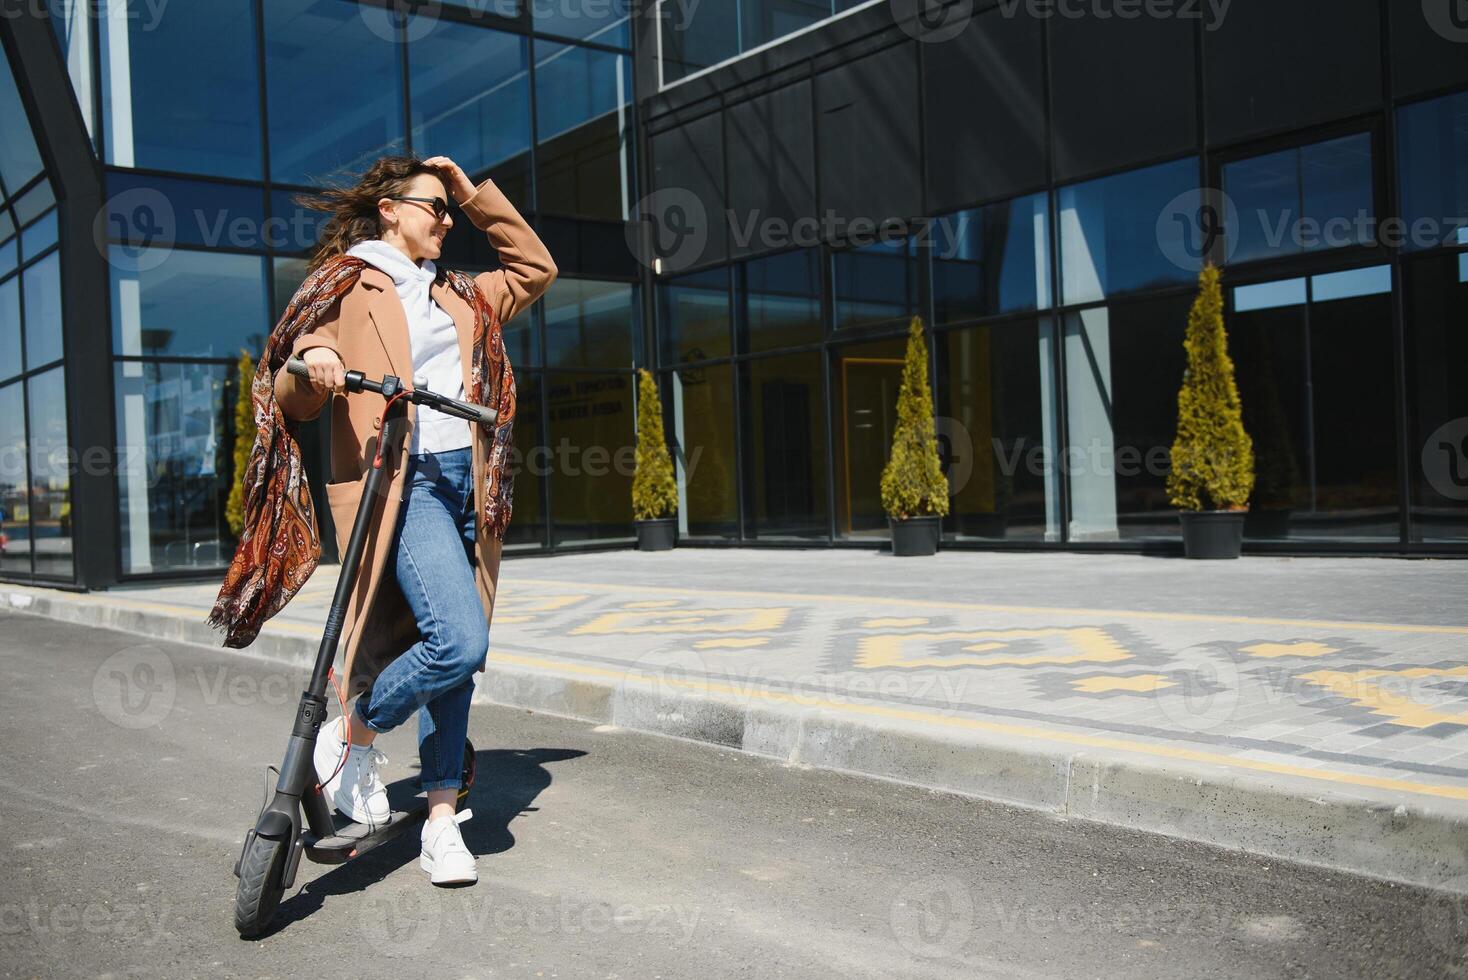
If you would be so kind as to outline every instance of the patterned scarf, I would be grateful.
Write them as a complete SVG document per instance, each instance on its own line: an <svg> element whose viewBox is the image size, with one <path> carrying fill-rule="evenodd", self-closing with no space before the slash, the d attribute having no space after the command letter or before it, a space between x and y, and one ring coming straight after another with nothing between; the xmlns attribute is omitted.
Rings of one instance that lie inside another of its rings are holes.
<svg viewBox="0 0 1468 980"><path fill-rule="evenodd" d="M275 401L274 380L298 337L313 330L323 314L356 283L366 262L354 256L338 255L328 259L307 276L265 344L250 391L257 433L243 477L245 524L232 561L207 622L226 632L223 646L238 648L251 644L266 620L281 610L307 581L321 559L320 536L296 432L300 423L286 418ZM484 474L486 507L480 516L483 532L502 540L512 512L513 478L504 472L512 446L512 432L516 409L516 385L510 362L505 352L499 315L470 274L443 269L441 275L475 313L472 349L470 402L494 406L498 411Z"/></svg>

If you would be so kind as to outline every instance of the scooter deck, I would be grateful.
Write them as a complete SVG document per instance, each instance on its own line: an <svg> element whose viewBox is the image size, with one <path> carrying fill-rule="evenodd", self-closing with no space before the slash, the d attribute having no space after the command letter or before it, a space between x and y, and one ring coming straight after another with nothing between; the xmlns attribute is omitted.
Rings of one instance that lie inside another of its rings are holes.
<svg viewBox="0 0 1468 980"><path fill-rule="evenodd" d="M423 819L427 810L427 795L416 789L417 778L398 780L386 786L391 812L386 822L376 825L353 822L334 809L335 834L315 840L309 830L302 832L304 855L314 863L339 864L368 851L395 837L408 827Z"/></svg>

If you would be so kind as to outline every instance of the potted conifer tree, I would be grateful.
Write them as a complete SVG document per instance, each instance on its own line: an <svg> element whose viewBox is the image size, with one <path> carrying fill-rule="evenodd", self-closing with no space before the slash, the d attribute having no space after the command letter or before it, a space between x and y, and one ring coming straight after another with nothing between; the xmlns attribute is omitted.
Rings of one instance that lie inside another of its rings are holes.
<svg viewBox="0 0 1468 980"><path fill-rule="evenodd" d="M943 473L938 450L927 372L928 355L920 317L911 320L890 457L880 477L880 496L891 528L893 553L897 556L933 555L937 550L941 517L949 512L949 485Z"/></svg>
<svg viewBox="0 0 1468 980"><path fill-rule="evenodd" d="M632 489L633 510L639 549L652 551L673 549L676 537L677 488L671 458L666 445L660 401L656 384L651 373L646 368L638 368L637 450Z"/></svg>
<svg viewBox="0 0 1468 980"><path fill-rule="evenodd" d="M249 353L242 349L238 362L238 385L235 409L235 426L233 452L233 471L230 481L231 488L226 504L226 522L231 533L237 537L243 532L245 522L244 503L244 476L257 434L252 396L252 388L257 365Z"/></svg>
<svg viewBox="0 0 1468 980"><path fill-rule="evenodd" d="M1189 316L1185 340L1187 364L1178 398L1178 428L1171 450L1171 467L1166 483L1169 499L1180 511L1186 556L1193 558L1237 558L1241 551L1244 522L1254 482L1253 444L1243 425L1241 406L1223 320L1219 268L1207 263L1200 274L1199 290Z"/></svg>

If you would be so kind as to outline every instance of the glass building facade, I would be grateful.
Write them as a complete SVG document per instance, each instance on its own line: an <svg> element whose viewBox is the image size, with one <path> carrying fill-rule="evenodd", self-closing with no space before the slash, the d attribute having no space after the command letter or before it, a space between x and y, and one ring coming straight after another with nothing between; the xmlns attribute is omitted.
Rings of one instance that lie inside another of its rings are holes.
<svg viewBox="0 0 1468 980"><path fill-rule="evenodd" d="M241 353L254 358L302 278L320 218L294 195L348 179L385 153L448 154L476 180L491 176L539 230L561 267L556 284L505 333L519 388L513 551L630 546L635 368L655 370L679 482L679 534L687 544L874 546L889 534L876 487L889 449L908 322L922 318L951 511L942 524L945 547L1180 550L1180 529L1165 492L1188 309L1203 260L1224 265L1227 330L1258 470L1245 544L1253 552L1468 554L1468 386L1454 379L1468 344L1468 44L1439 32L1413 4L1344 0L1327 20L1262 0L1236 0L1222 21L1039 16L1026 6L977 4L958 22L871 0L741 0L705 5L454 0L419 6L374 0L212 0L166 5L58 0L0 25L6 51L0 205L0 579L95 587L132 579L221 575L236 545L228 521ZM483 234L458 221L441 261L474 272L496 265ZM329 453L325 419L300 429L318 505ZM318 506L328 561L335 555L328 507Z"/></svg>

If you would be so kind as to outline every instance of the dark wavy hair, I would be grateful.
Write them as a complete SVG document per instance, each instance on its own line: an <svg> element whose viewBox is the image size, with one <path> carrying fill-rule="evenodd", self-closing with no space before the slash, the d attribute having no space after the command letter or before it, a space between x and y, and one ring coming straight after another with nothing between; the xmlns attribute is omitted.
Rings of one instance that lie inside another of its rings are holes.
<svg viewBox="0 0 1468 980"><path fill-rule="evenodd" d="M319 192L293 195L293 201L300 206L330 213L330 217L321 228L315 248L308 265L308 274L334 255L342 254L356 242L379 237L382 229L377 203L381 198L404 194L412 178L425 173L441 178L441 170L425 165L417 155L389 155L379 158L353 185L328 187Z"/></svg>

